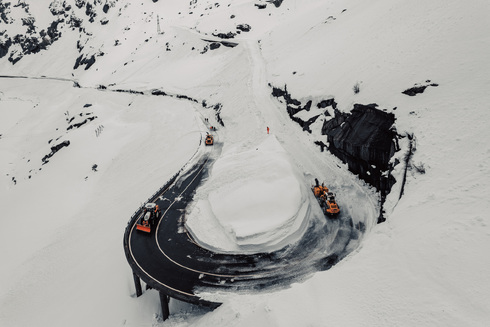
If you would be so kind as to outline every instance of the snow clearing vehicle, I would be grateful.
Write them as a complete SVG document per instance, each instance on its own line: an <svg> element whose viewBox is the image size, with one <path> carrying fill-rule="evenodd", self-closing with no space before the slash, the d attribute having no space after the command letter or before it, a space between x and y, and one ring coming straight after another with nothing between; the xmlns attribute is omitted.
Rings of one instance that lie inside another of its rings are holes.
<svg viewBox="0 0 490 327"><path fill-rule="evenodd" d="M161 216L161 212L158 206L154 203L147 203L144 208L143 214L136 226L136 229L143 232L150 233L157 220Z"/></svg>
<svg viewBox="0 0 490 327"><path fill-rule="evenodd" d="M324 213L329 216L334 216L339 215L340 209L335 199L335 195L329 191L328 187L324 186L324 184L320 185L317 179L315 179L316 185L311 188Z"/></svg>
<svg viewBox="0 0 490 327"><path fill-rule="evenodd" d="M207 134L205 140L205 144L208 145L213 145L214 143L214 139L212 135L211 134Z"/></svg>

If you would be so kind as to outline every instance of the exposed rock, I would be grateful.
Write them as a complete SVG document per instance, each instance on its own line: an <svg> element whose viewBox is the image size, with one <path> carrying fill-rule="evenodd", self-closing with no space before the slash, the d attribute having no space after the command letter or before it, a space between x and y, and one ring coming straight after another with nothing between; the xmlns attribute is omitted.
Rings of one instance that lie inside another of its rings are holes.
<svg viewBox="0 0 490 327"><path fill-rule="evenodd" d="M333 98L329 99L320 101L317 105L318 108L325 108L331 106L332 106L333 109L337 109L337 104Z"/></svg>
<svg viewBox="0 0 490 327"><path fill-rule="evenodd" d="M10 8L9 8L11 4L10 2L0 2L0 18L3 23L8 24L12 23L13 20L8 15L10 12Z"/></svg>
<svg viewBox="0 0 490 327"><path fill-rule="evenodd" d="M428 86L432 86L435 87L440 86L436 83L430 83L430 80L427 80L425 85L416 84L415 86L404 91L401 93L411 96L415 96L415 95L423 93Z"/></svg>
<svg viewBox="0 0 490 327"><path fill-rule="evenodd" d="M65 11L65 9L62 3L58 1L54 1L50 3L49 8L50 11L53 16L63 15ZM66 5L66 2L65 3Z"/></svg>
<svg viewBox="0 0 490 327"><path fill-rule="evenodd" d="M135 94L144 95L144 93L145 92L132 90L128 89L130 90L121 89L118 89L114 90L115 92L126 93Z"/></svg>
<svg viewBox="0 0 490 327"><path fill-rule="evenodd" d="M237 29L243 32L249 32L251 30L251 26L247 24L239 24L238 26L237 24Z"/></svg>
<svg viewBox="0 0 490 327"><path fill-rule="evenodd" d="M74 128L78 128L82 126L87 123L87 122L92 121L98 117L96 116L92 116L94 117L89 117L87 118L83 121L79 123L75 123L75 124L71 125L66 129L69 130L70 130Z"/></svg>
<svg viewBox="0 0 490 327"><path fill-rule="evenodd" d="M13 51L12 51L8 59L10 63L11 62L14 66L19 60L21 60L23 56L23 53L19 51L15 50Z"/></svg>
<svg viewBox="0 0 490 327"><path fill-rule="evenodd" d="M35 33L36 28L34 24L35 22L35 18L31 16L30 17L22 18L21 17L22 24L23 26L27 26L27 30L26 33L30 34Z"/></svg>
<svg viewBox="0 0 490 327"><path fill-rule="evenodd" d="M415 86L413 87L402 92L402 93L410 96L414 96L418 94L423 93L427 87L428 86Z"/></svg>
<svg viewBox="0 0 490 327"><path fill-rule="evenodd" d="M359 177L375 187L384 194L388 194L395 181L391 175L383 175L383 172L388 171L392 168L389 164L390 159L395 152L399 150L396 138L396 130L392 128L395 121L394 114L385 112L377 109L375 105L367 105L355 104L353 109L350 114L341 113L337 110L334 118L324 123L322 130L322 134L327 135L329 144L328 149L348 165L350 171L359 175Z"/></svg>
<svg viewBox="0 0 490 327"><path fill-rule="evenodd" d="M86 57L85 58L83 54L77 58L74 66L73 69L77 69L80 65L86 65L85 70L87 70L95 63L96 59L95 60L95 55L92 55L90 58Z"/></svg>
<svg viewBox="0 0 490 327"><path fill-rule="evenodd" d="M80 9L84 6L85 6L86 1L84 0L75 0L75 5Z"/></svg>
<svg viewBox="0 0 490 327"><path fill-rule="evenodd" d="M0 58L4 57L5 56L9 53L9 49L12 44L12 40L8 37L3 40L0 39Z"/></svg>
<svg viewBox="0 0 490 327"><path fill-rule="evenodd" d="M156 89L152 90L151 93L152 95L161 96L166 96L167 94L163 91Z"/></svg>
<svg viewBox="0 0 490 327"><path fill-rule="evenodd" d="M213 33L213 37L214 36L224 39L229 39L234 38L236 34L231 32L227 32L229 33Z"/></svg>
<svg viewBox="0 0 490 327"><path fill-rule="evenodd" d="M222 45L218 42L212 42L210 45L210 50L214 50L219 48Z"/></svg>
<svg viewBox="0 0 490 327"><path fill-rule="evenodd" d="M42 158L43 165L44 164L46 164L52 156L56 153L61 149L70 145L70 141L68 140L66 140L61 143L51 147L51 152L47 155Z"/></svg>
<svg viewBox="0 0 490 327"><path fill-rule="evenodd" d="M283 97L286 102L286 109L290 118L297 123L302 127L304 131L311 133L310 125L316 121L320 115L315 116L310 118L306 121L294 115L304 110L310 111L312 104L312 100L307 101L307 103L303 106L301 106L301 101L298 100L291 97L287 90L286 85L284 90L274 87L272 89L272 95L278 98ZM335 103L334 99L324 100L325 101L331 101L331 103ZM321 105L326 107L325 103L321 103ZM320 104L316 104L318 108L320 108Z"/></svg>
<svg viewBox="0 0 490 327"><path fill-rule="evenodd" d="M282 5L283 0L270 0L268 1L274 4L276 8L280 7L281 3Z"/></svg>

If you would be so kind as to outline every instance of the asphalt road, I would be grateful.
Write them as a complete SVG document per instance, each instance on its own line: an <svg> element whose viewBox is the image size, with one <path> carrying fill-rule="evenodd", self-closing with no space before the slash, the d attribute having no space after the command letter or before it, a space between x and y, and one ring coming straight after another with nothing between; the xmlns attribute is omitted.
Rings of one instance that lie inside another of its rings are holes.
<svg viewBox="0 0 490 327"><path fill-rule="evenodd" d="M162 216L150 233L136 230L136 224L143 213L136 214L128 225L124 238L125 255L134 272L149 286L179 300L202 305L215 306L220 304L202 300L195 292L202 290L252 291L267 288L287 287L294 281L298 281L316 271L328 269L340 259L350 240L358 238L358 231L347 223L337 219L321 230L314 225L310 226L300 242L271 253L262 253L242 255L216 253L203 248L195 243L185 229L185 208L192 200L193 194L206 175L211 162L206 157L199 163L154 197L162 212ZM322 244L329 233L335 233L333 251L326 251ZM325 251L319 254L314 252Z"/></svg>

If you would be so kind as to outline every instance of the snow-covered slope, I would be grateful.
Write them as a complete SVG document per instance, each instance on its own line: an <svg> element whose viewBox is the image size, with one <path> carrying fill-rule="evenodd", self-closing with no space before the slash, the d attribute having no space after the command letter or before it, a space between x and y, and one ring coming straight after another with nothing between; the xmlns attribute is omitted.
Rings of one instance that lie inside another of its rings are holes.
<svg viewBox="0 0 490 327"><path fill-rule="evenodd" d="M458 1L328 0L246 1L145 1L141 2L95 1L90 11L85 1L42 1L29 2L29 13L23 6L9 7L8 19L0 21L0 42L29 28L20 18L35 17L36 35L62 17L72 22L82 19L82 30L62 21L57 25L61 35L44 50L25 55L13 65L8 60L10 53L0 59L0 75L32 77L27 79L0 78L0 251L0 326L114 326L118 325L223 326L374 326L486 326L490 320L490 261L485 251L490 243L489 202L485 197L490 191L488 138L490 71L489 5L484 1ZM184 165L205 151L211 151L216 164L188 212L188 224L197 238L215 248L232 252L252 244L258 248L270 249L301 238L305 225L321 218L308 187L316 177L334 189L344 214L365 225L367 232L348 257L332 268L286 290L248 294L202 294L208 298L222 300L224 305L212 312L173 302L170 321L160 322L158 295L150 291L137 299L134 295L131 272L124 258L121 241L124 228L132 212ZM284 104L272 97L270 85L284 87L297 99L319 101L333 97L342 111L349 111L355 103L377 103L380 108L395 113L397 132L414 134L416 148L402 198L394 191L387 199L387 222L376 226L378 195L335 158L312 144L317 140L327 141L319 132L325 116L318 119L309 135L288 118ZM213 150L200 148L201 137L208 130L204 120L217 127L217 145ZM210 46L218 34L234 33L235 47ZM412 98L400 92L417 84L439 84ZM50 5L66 9L69 4L68 16L49 12ZM74 70L79 57L95 60L90 68L84 63ZM305 204L311 206L311 214L297 214ZM20 44L9 47L19 58ZM215 107L225 126L218 125Z"/></svg>

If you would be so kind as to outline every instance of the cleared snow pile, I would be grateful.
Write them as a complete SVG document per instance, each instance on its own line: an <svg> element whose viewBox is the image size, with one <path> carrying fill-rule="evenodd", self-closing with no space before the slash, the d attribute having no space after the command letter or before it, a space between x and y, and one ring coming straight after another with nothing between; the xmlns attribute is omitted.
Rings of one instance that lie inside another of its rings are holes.
<svg viewBox="0 0 490 327"><path fill-rule="evenodd" d="M225 155L214 164L208 181L197 191L195 204L188 215L187 226L189 230L199 232L193 234L197 241L218 251L233 252L247 252L270 251L281 247L301 237L307 222L306 216L310 205L306 186L301 182L302 176L291 164L288 155L274 136L270 134L258 147L239 153Z"/></svg>

